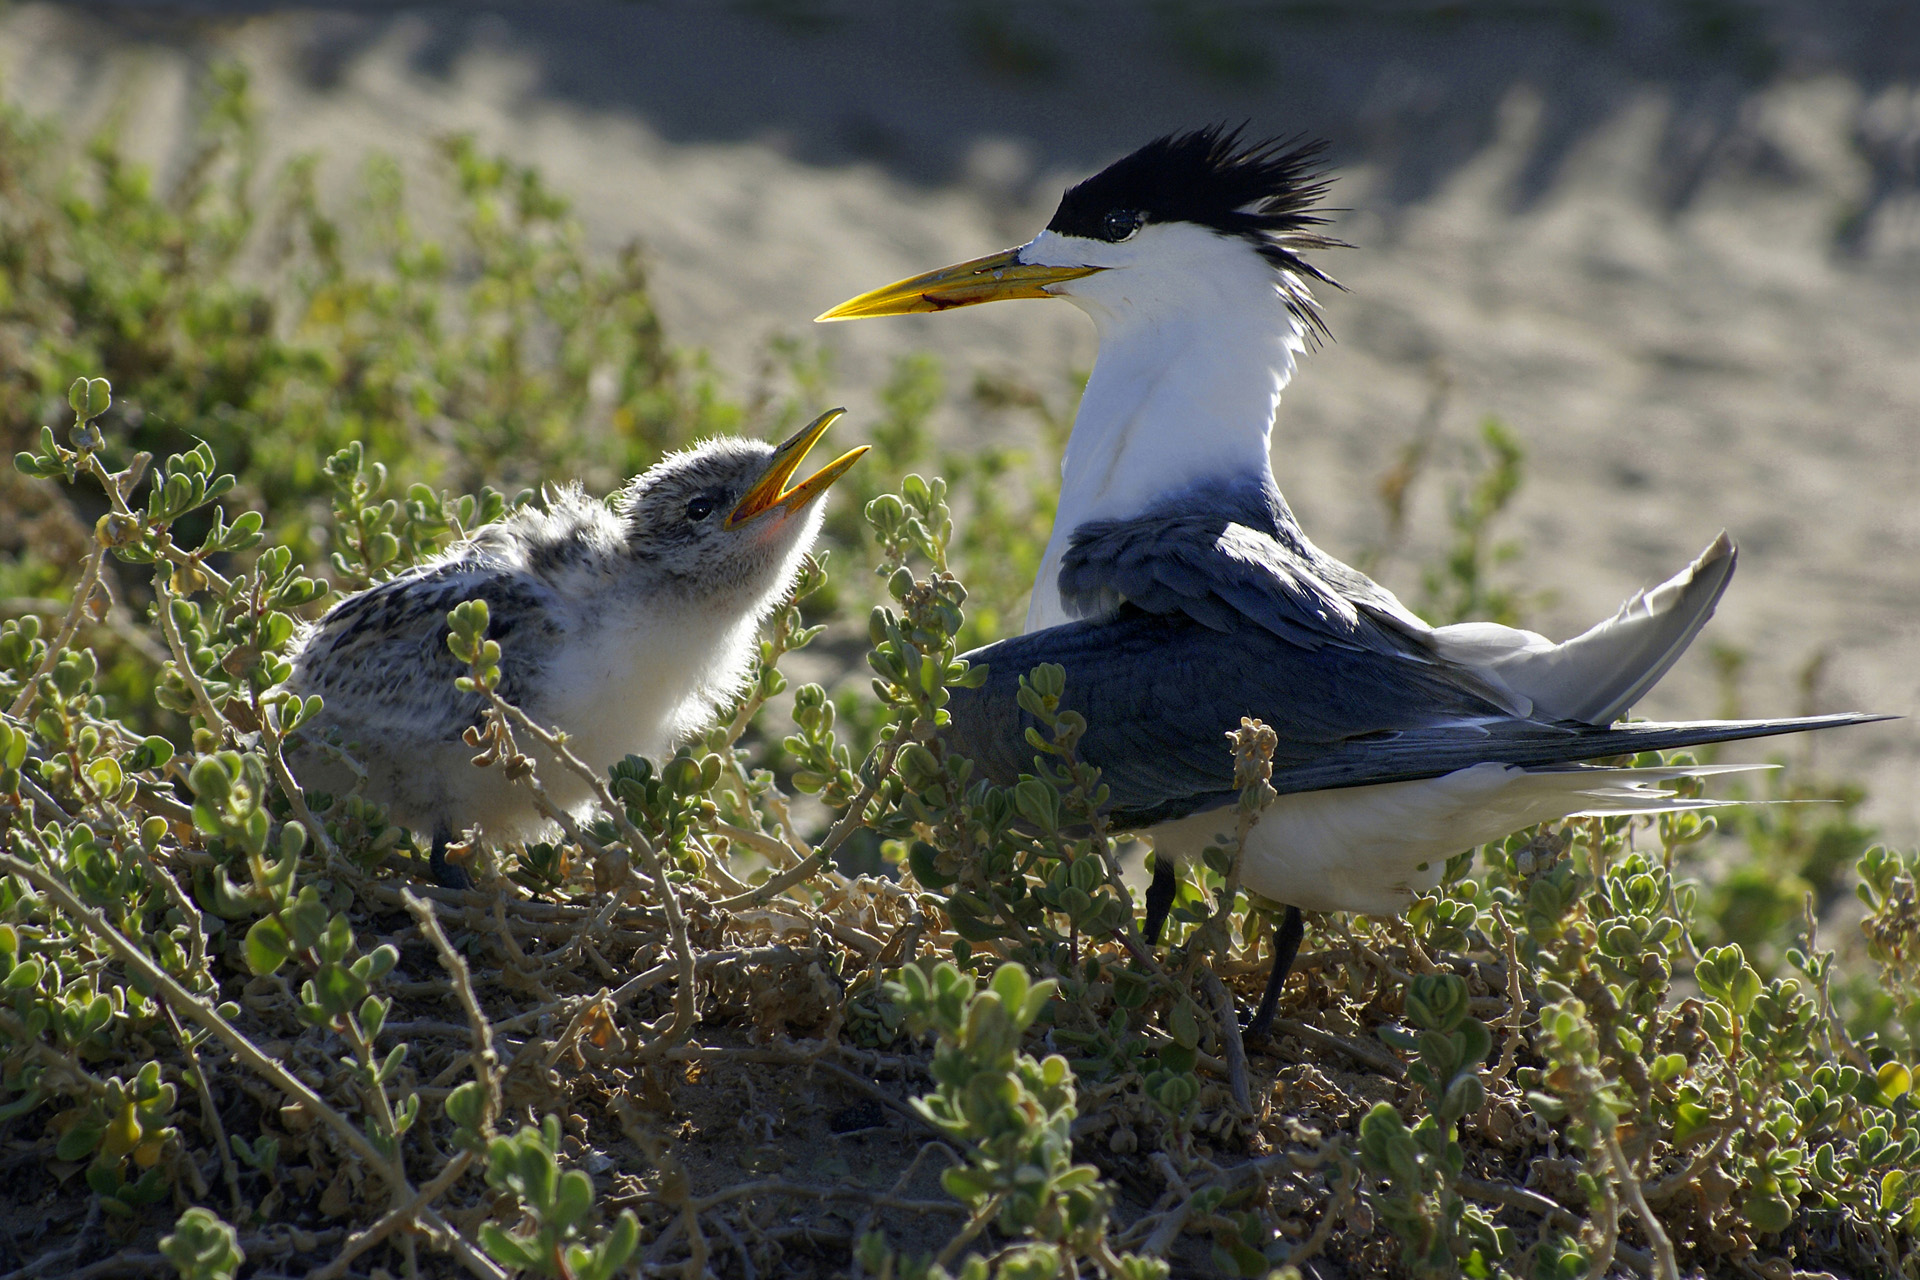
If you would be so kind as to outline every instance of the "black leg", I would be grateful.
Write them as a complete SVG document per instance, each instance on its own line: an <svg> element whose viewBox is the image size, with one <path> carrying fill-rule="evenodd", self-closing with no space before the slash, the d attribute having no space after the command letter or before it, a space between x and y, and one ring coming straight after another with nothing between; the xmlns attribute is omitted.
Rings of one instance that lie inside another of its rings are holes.
<svg viewBox="0 0 1920 1280"><path fill-rule="evenodd" d="M433 837L430 858L430 868L436 883L445 888L465 890L472 887L471 878L465 869L446 860L446 849L451 840L451 832L443 825L436 828Z"/></svg>
<svg viewBox="0 0 1920 1280"><path fill-rule="evenodd" d="M1304 932L1303 918L1296 907L1288 906L1284 917L1276 928L1273 946L1274 956L1266 987L1255 1015L1245 1032L1248 1038L1257 1039L1265 1038L1271 1026L1280 992L1297 956Z"/></svg>
<svg viewBox="0 0 1920 1280"><path fill-rule="evenodd" d="M1177 879L1174 860L1169 853L1156 850L1153 876L1145 894L1145 916L1143 924L1143 936L1150 947L1156 945L1176 895Z"/></svg>

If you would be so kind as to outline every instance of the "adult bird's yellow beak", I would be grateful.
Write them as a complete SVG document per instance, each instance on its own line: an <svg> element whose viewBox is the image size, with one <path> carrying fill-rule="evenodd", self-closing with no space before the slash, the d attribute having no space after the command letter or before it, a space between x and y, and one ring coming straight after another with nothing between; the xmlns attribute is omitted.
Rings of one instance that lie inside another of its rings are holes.
<svg viewBox="0 0 1920 1280"><path fill-rule="evenodd" d="M1094 266L1050 266L1021 263L1018 258L1019 249L1011 249L893 283L850 299L816 317L818 322L940 311L994 300L1051 297L1046 287L1089 275L1106 268Z"/></svg>
<svg viewBox="0 0 1920 1280"><path fill-rule="evenodd" d="M776 448L763 473L724 520L723 528L732 529L777 508L783 509L791 516L823 493L868 450L868 446L859 446L842 455L797 485L785 487L808 452L834 421L846 412L842 407L826 412Z"/></svg>

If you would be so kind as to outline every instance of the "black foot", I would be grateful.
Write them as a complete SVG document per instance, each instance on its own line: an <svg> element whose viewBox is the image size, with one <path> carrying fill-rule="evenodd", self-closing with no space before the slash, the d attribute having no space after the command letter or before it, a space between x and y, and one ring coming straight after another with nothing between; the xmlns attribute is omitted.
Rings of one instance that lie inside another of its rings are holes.
<svg viewBox="0 0 1920 1280"><path fill-rule="evenodd" d="M1174 860L1169 854L1156 850L1154 854L1155 866L1152 879L1145 893L1145 915L1143 923L1143 934L1148 946L1156 946L1176 895L1177 879Z"/></svg>
<svg viewBox="0 0 1920 1280"><path fill-rule="evenodd" d="M1245 1033L1247 1039L1265 1039L1270 1030L1281 989L1296 959L1304 932L1304 923L1300 912L1296 907L1288 906L1284 917L1276 928L1273 945L1274 956L1267 983L1257 1010Z"/></svg>
<svg viewBox="0 0 1920 1280"><path fill-rule="evenodd" d="M447 847L451 840L451 834L444 828L438 828L434 833L430 858L430 868L435 882L443 888L463 890L472 888L472 879L465 869L448 861L446 857Z"/></svg>

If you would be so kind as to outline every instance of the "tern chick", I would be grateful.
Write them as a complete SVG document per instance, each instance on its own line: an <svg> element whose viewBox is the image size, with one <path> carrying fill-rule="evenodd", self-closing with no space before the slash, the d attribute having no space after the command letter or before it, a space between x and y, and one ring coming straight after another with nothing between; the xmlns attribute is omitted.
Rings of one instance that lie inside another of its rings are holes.
<svg viewBox="0 0 1920 1280"><path fill-rule="evenodd" d="M491 843L528 839L548 827L528 791L496 770L476 768L462 734L482 718L482 696L455 687L465 668L447 648L449 610L472 598L488 602L491 637L503 646L500 693L537 721L566 731L572 752L602 771L631 753L656 758L708 726L750 677L758 629L791 588L823 520L818 498L867 450L854 448L798 484L787 486L805 455L843 410L830 410L777 448L762 442L723 437L668 456L604 504L571 485L551 496L544 510L524 509L478 532L426 564L339 601L297 641L289 691L325 702L290 762L303 787L342 795L356 784L353 769L320 740L333 731L364 770L366 797L387 807L391 821L433 837L433 871L441 883L461 887L465 873L444 861L450 835L476 827ZM535 750L535 763L553 802L574 811L591 801L589 787Z"/></svg>

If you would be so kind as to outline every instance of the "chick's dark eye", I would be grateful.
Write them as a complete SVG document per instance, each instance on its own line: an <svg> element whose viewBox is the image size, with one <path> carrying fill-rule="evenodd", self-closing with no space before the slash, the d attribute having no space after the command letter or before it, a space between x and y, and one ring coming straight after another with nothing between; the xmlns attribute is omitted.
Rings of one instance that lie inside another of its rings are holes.
<svg viewBox="0 0 1920 1280"><path fill-rule="evenodd" d="M686 515L689 520L695 522L703 521L713 513L715 506L714 500L706 496L698 496L689 501L686 508Z"/></svg>
<svg viewBox="0 0 1920 1280"><path fill-rule="evenodd" d="M1144 216L1140 211L1127 209L1115 209L1107 213L1104 220L1105 239L1116 243L1128 240L1138 233L1144 221Z"/></svg>

